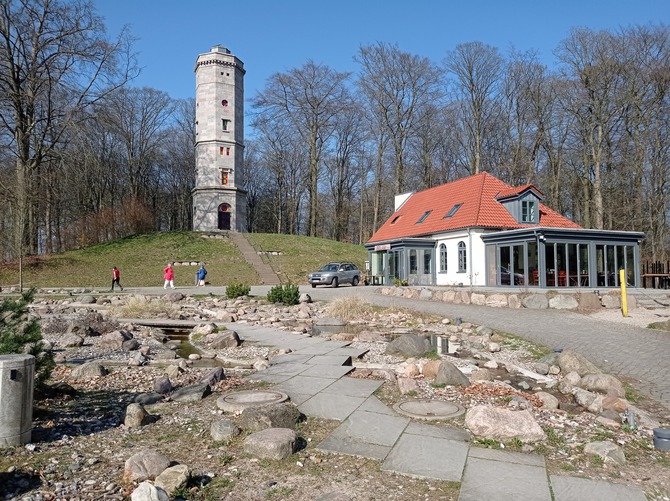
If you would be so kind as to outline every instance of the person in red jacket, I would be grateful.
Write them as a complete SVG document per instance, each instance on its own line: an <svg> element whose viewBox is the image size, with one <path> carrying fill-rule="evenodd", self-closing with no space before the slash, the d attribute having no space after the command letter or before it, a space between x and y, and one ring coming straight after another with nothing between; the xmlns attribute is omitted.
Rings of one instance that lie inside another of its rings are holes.
<svg viewBox="0 0 670 501"><path fill-rule="evenodd" d="M172 263L168 263L167 267L165 268L164 269L164 278L165 280L164 285L164 289L166 289L168 285L173 289L175 288L173 283L174 279L174 271L172 267Z"/></svg>
<svg viewBox="0 0 670 501"><path fill-rule="evenodd" d="M113 270L113 277L111 287L111 291L114 291L114 287L116 283L122 292L124 290L120 283L120 273L117 267L115 266L114 265L112 272Z"/></svg>

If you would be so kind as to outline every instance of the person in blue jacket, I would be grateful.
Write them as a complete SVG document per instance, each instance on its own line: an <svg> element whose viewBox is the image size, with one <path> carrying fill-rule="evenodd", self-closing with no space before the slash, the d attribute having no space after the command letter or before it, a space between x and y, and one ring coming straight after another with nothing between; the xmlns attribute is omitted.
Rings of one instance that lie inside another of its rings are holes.
<svg viewBox="0 0 670 501"><path fill-rule="evenodd" d="M197 273L198 282L195 287L201 286L205 287L205 279L207 272L203 264L202 266L201 264L200 268Z"/></svg>

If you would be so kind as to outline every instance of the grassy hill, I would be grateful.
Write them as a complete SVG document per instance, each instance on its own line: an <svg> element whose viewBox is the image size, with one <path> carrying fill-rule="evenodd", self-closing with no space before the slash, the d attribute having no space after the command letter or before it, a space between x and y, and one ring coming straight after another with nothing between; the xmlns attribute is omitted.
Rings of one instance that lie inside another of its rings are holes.
<svg viewBox="0 0 670 501"><path fill-rule="evenodd" d="M121 270L121 284L129 287L152 286L163 286L163 269L168 261L205 262L208 271L207 280L214 285L226 285L237 282L253 285L259 284L255 270L246 263L234 243L228 239L204 239L200 234L191 232L173 232L134 235L116 241L58 254L33 258L24 263L24 287L103 287L111 285L111 270L114 265ZM310 237L270 234L246 234L256 250L269 251L279 251L280 255L268 255L267 259L282 281L300 284L306 283L306 274L328 261L337 260L351 261L362 267L367 255L365 249L361 246ZM17 263L5 264L0 267L0 287L18 285L19 279ZM181 286L193 283L196 266L175 265L175 284Z"/></svg>

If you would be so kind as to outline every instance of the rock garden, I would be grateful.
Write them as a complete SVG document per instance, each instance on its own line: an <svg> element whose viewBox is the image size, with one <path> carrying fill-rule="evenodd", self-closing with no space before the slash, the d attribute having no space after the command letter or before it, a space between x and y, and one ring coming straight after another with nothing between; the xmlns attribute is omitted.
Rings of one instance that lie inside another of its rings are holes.
<svg viewBox="0 0 670 501"><path fill-rule="evenodd" d="M670 411L638 394L632 385L606 373L573 351L552 352L511 335L451 318L432 317L409 311L374 307L354 296L318 304L303 296L296 306L271 305L263 298L186 297L174 292L161 297L127 295L87 296L35 300L32 307L57 364L46 389L35 395L33 439L28 445L0 450L0 499L231 499L352 500L365 499L458 499L458 484L382 473L378 461L322 452L315 448L339 423L303 416L290 401L249 409L231 409L216 403L234 391L272 389L252 376L272 366L272 358L287 351L245 342L235 331L235 324L263 325L307 336L320 336L345 341L365 351L350 376L385 381L375 395L389 406L408 399L450 402L466 410L461 416L437 423L469 431L471 445L545 455L550 472L639 486L650 500L670 500L670 454L653 446L653 429L670 425ZM186 344L166 326L186 333ZM277 441L276 428L285 434Z"/></svg>

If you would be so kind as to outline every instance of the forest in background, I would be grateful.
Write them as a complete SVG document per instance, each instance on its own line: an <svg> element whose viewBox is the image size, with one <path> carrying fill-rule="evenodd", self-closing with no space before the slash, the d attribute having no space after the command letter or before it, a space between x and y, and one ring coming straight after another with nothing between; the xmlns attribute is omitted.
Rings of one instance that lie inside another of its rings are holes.
<svg viewBox="0 0 670 501"><path fill-rule="evenodd" d="M437 62L385 42L360 47L353 56L358 71L350 74L313 61L270 77L261 91L246 98L245 177L236 179L248 193L249 231L315 236L363 244L392 212L395 194L420 190L486 170L511 185L535 184L545 195L544 203L587 228L643 231L646 235L642 253L647 259L668 259L668 203L670 196L670 31L666 25L625 26L616 31L571 30L555 49L556 67L541 65L535 52L501 52L498 48L474 41L444 48L444 58ZM175 100L159 89L131 87L138 68L132 33L124 31L113 39L91 5L77 0L15 0L0 2L0 205L0 256L5 260L73 249L147 231L187 230L191 228L191 193L195 179L195 99Z"/></svg>

